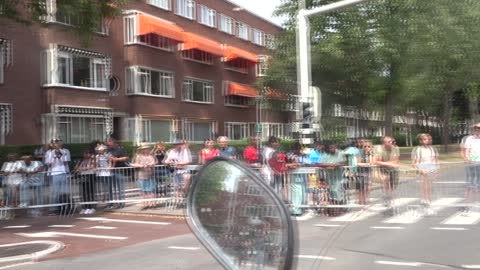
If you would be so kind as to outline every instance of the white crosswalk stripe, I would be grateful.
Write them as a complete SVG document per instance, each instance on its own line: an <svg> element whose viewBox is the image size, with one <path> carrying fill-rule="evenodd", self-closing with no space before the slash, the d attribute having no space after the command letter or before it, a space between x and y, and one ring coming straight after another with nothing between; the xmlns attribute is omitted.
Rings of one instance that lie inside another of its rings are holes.
<svg viewBox="0 0 480 270"><path fill-rule="evenodd" d="M393 223L398 224L412 224L417 222L427 215L426 214L425 210L420 207L416 207L416 209L412 209L402 213L399 215L387 219L381 222L391 224ZM430 207L434 212L438 212L459 201L463 199L459 198L442 198L432 202Z"/></svg>
<svg viewBox="0 0 480 270"><path fill-rule="evenodd" d="M480 212L476 212L472 211L473 212L470 212L466 215L462 213L457 213L453 215L441 222L442 224L449 225L472 225L477 224L480 220Z"/></svg>
<svg viewBox="0 0 480 270"><path fill-rule="evenodd" d="M329 220L329 221L336 222L354 222L362 220L378 214L383 211L387 210L387 207L386 207L381 204L375 204L370 207L367 208L360 211L351 212L341 216L330 219ZM401 206L406 205L419 199L415 198L396 198L398 199L394 199L392 204L396 206Z"/></svg>

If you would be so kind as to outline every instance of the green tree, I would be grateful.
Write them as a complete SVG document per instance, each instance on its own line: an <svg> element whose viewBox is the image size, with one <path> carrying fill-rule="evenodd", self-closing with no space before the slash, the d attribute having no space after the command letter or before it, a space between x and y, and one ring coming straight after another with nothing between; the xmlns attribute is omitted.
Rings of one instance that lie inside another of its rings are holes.
<svg viewBox="0 0 480 270"><path fill-rule="evenodd" d="M127 4L129 0L55 0L56 12L71 18L72 24L71 31L77 34L81 42L85 45L89 45L94 35L104 20L111 20L121 14L121 8ZM50 15L51 9L47 8L47 0L0 0L0 24L5 23L4 19L18 22L26 24L39 23L44 23L47 17Z"/></svg>

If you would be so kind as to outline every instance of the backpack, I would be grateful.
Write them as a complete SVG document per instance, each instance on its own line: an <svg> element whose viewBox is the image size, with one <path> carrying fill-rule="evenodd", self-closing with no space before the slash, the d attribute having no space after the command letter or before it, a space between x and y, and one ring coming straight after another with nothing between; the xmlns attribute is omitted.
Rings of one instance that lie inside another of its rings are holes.
<svg viewBox="0 0 480 270"><path fill-rule="evenodd" d="M273 152L268 160L267 159L268 164L274 173L275 174L283 174L286 170L287 157L286 154L280 152L274 151L276 152Z"/></svg>

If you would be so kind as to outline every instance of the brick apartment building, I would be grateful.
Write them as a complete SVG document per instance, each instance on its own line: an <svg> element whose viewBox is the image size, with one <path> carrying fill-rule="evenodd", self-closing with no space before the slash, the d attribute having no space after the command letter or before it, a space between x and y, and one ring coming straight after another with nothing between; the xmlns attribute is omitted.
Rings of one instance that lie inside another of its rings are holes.
<svg viewBox="0 0 480 270"><path fill-rule="evenodd" d="M0 24L0 144L37 144L59 137L68 143L82 143L112 135L122 140L135 141L171 141L178 137L193 141L202 141L206 138L224 134L233 139L241 139L253 134L258 128L257 121L262 120L262 136L275 135L281 137L289 136L288 124L292 119L294 112L276 112L263 109L257 102L258 90L253 86L256 80L263 75L268 54L268 44L281 28L225 0L146 0L132 1L124 8L122 16L101 25L90 47L83 47L72 31L65 31L74 25L74 19L64 15L56 6L55 0L45 0L49 14L45 19L45 24L27 26L4 20Z"/></svg>

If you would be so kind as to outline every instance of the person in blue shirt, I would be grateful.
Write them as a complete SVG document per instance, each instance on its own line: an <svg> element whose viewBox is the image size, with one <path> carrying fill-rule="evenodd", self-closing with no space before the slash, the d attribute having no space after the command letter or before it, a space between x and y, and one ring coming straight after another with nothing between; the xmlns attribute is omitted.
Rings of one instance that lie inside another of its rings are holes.
<svg viewBox="0 0 480 270"><path fill-rule="evenodd" d="M236 159L236 151L234 147L228 146L228 138L225 136L221 136L217 138L217 142L219 147L219 156L220 156L232 159Z"/></svg>
<svg viewBox="0 0 480 270"><path fill-rule="evenodd" d="M307 164L312 165L319 164L321 160L323 149L324 145L320 142L316 142L315 145L314 149L311 149L311 151L309 151L308 157L306 163Z"/></svg>

